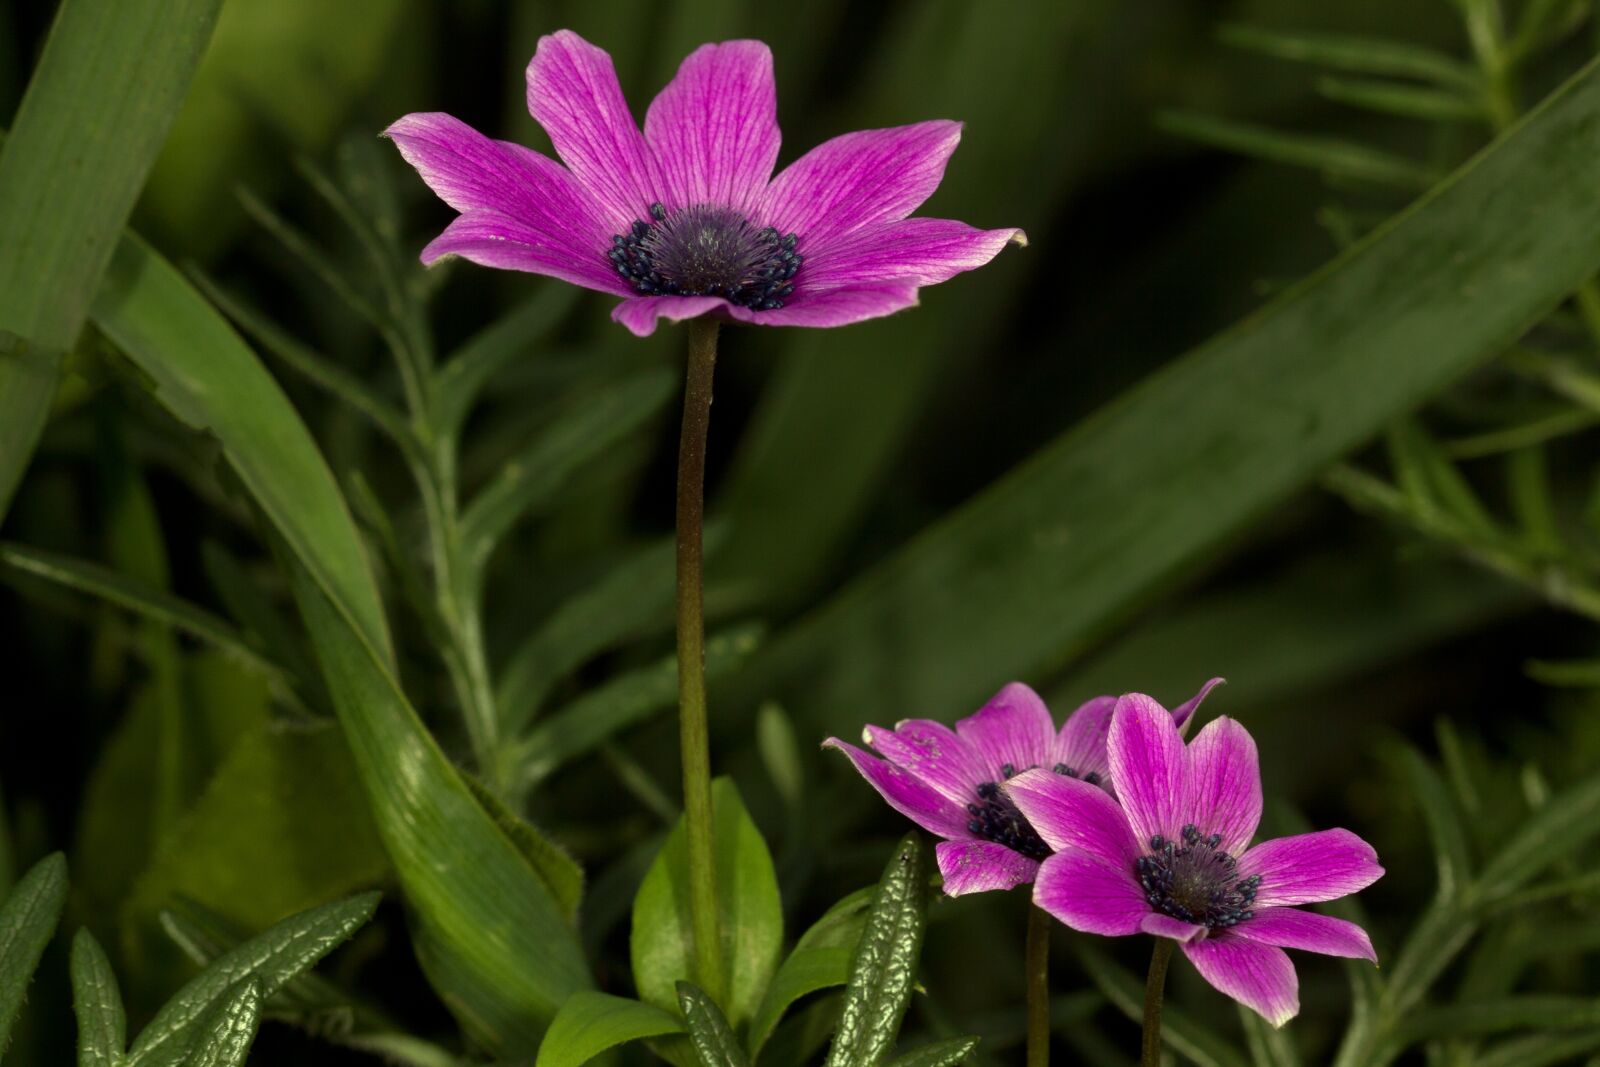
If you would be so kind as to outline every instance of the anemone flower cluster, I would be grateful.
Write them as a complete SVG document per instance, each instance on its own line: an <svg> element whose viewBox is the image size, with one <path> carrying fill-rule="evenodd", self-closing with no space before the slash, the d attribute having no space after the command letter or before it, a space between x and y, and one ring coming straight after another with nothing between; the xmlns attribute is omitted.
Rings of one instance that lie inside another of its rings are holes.
<svg viewBox="0 0 1600 1067"><path fill-rule="evenodd" d="M1212 684L1173 713L1142 693L1091 701L1072 715L1058 737L1044 739L1050 720L1042 702L1026 687L1015 683L953 731L918 719L886 732L869 726L865 737L889 762L832 739L892 806L936 834L952 839L938 846L948 893L1005 888L1032 879L1034 904L1073 929L1106 936L1146 934L1174 940L1208 983L1280 1026L1298 1012L1298 980L1285 948L1377 961L1369 938L1358 925L1299 907L1356 893L1383 875L1374 848L1348 830L1334 829L1251 844L1263 810L1257 747L1243 726L1226 716L1213 720L1186 746L1181 731Z"/></svg>
<svg viewBox="0 0 1600 1067"><path fill-rule="evenodd" d="M658 319L680 320L708 314L752 324L833 327L892 313L917 303L917 290L989 262L1007 243L1027 243L1020 228L981 230L955 220L909 217L936 189L961 135L960 123L940 120L845 134L814 148L774 176L780 145L772 55L764 43L746 40L704 45L691 53L647 110L642 131L629 111L609 55L569 30L542 37L527 70L528 110L547 132L561 163L519 144L490 139L447 113L415 113L398 120L385 131L427 184L459 215L421 254L425 264L451 254L491 267L538 273L624 298L612 317L639 336L651 334Z"/></svg>

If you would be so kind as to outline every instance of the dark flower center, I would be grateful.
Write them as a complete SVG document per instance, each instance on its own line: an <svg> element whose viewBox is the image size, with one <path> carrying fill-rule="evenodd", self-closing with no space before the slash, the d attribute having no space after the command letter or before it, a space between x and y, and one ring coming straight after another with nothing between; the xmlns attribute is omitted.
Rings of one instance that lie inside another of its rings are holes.
<svg viewBox="0 0 1600 1067"><path fill-rule="evenodd" d="M968 831L981 838L1001 844L1032 859L1043 860L1051 851L995 781L985 781L976 786L978 802L966 805L969 816ZM1055 773L1075 778L1080 776L1068 765L1057 763L1054 768ZM1018 773L1015 765L1008 763L1000 768L1000 778L1008 780ZM1099 774L1091 772L1082 778L1091 785L1099 783Z"/></svg>
<svg viewBox="0 0 1600 1067"><path fill-rule="evenodd" d="M635 221L627 233L614 235L607 257L626 282L643 295L705 295L722 297L735 304L755 310L779 309L794 289L792 281L805 259L796 250L797 234L781 234L773 227L758 229L742 213L730 208L705 204L689 206L669 214L659 202L651 206L651 221Z"/></svg>
<svg viewBox="0 0 1600 1067"><path fill-rule="evenodd" d="M1210 928L1228 928L1254 916L1250 909L1261 881L1259 874L1240 879L1235 857L1219 849L1221 834L1202 836L1196 826L1190 823L1181 831L1181 844L1157 835L1150 840L1151 853L1136 860L1136 873L1149 904L1156 910L1171 917Z"/></svg>

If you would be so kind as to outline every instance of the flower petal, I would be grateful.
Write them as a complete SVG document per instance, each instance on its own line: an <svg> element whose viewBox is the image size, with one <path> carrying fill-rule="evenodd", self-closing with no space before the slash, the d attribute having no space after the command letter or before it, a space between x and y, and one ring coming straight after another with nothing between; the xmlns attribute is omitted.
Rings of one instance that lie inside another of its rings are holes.
<svg viewBox="0 0 1600 1067"><path fill-rule="evenodd" d="M1141 931L1150 935L1164 937L1183 942L1188 942L1205 933L1207 928L1192 923L1186 922L1158 912L1151 912L1145 916L1141 923Z"/></svg>
<svg viewBox="0 0 1600 1067"><path fill-rule="evenodd" d="M1254 1010L1275 1027L1280 1027L1299 1012L1298 981L1292 963L1282 949L1226 935L1215 935L1203 939L1182 943L1183 950L1202 976L1216 989Z"/></svg>
<svg viewBox="0 0 1600 1067"><path fill-rule="evenodd" d="M643 337L653 334L659 317L672 321L679 321L726 308L728 302L719 297L701 296L632 296L612 309L612 318L638 336Z"/></svg>
<svg viewBox="0 0 1600 1067"><path fill-rule="evenodd" d="M958 721L955 728L958 735L969 744L991 780L1000 781L1003 767L1009 766L1017 773L1039 766L1051 758L1054 736L1054 727L1049 711L1037 693L1023 683L1007 684L977 712Z"/></svg>
<svg viewBox="0 0 1600 1067"><path fill-rule="evenodd" d="M1073 929L1108 936L1124 936L1139 932L1143 918L1152 912L1131 873L1113 868L1095 855L1069 847L1044 859L1035 879L1034 903Z"/></svg>
<svg viewBox="0 0 1600 1067"><path fill-rule="evenodd" d="M1108 864L1131 872L1141 852L1123 810L1104 790L1079 780L1065 777L1043 769L1035 769L1004 783L1004 791L1043 841L1053 849L1076 848L1096 856Z"/></svg>
<svg viewBox="0 0 1600 1067"><path fill-rule="evenodd" d="M443 256L456 255L485 266L544 274L592 289L617 294L622 287L614 274L604 269L604 259L577 255L565 240L552 234L548 228L486 210L475 210L459 216L436 238L422 250L421 259L424 264L431 264Z"/></svg>
<svg viewBox="0 0 1600 1067"><path fill-rule="evenodd" d="M1224 684L1226 679L1215 677L1206 682L1195 696L1172 710L1171 714L1175 722L1180 728L1180 732L1185 732L1192 719L1193 714L1199 707L1211 690L1220 684Z"/></svg>
<svg viewBox="0 0 1600 1067"><path fill-rule="evenodd" d="M1266 841L1246 851L1239 859L1238 868L1242 876L1259 874L1262 879L1254 904L1259 909L1332 900L1362 890L1385 873L1371 845L1347 829L1333 829Z"/></svg>
<svg viewBox="0 0 1600 1067"><path fill-rule="evenodd" d="M530 113L547 131L559 157L604 210L614 233L632 219L649 219L649 206L660 198L664 187L645 141L624 99L610 55L568 29L541 38L527 70L527 97Z"/></svg>
<svg viewBox="0 0 1600 1067"><path fill-rule="evenodd" d="M1300 949L1338 957L1366 959L1376 964L1377 958L1368 935L1360 926L1348 921L1294 908L1269 908L1256 911L1254 917L1231 928L1231 934L1251 941L1286 948Z"/></svg>
<svg viewBox="0 0 1600 1067"><path fill-rule="evenodd" d="M1110 773L1107 751L1107 742L1112 715L1118 699L1111 696L1098 696L1084 703L1069 715L1056 738L1053 761L1065 764L1080 778L1092 773L1098 774L1103 782L1109 785Z"/></svg>
<svg viewBox="0 0 1600 1067"><path fill-rule="evenodd" d="M1037 862L999 844L986 841L945 841L937 844L935 851L939 868L943 876L945 894L952 896L994 890L1005 890L1033 880L1039 867Z"/></svg>
<svg viewBox="0 0 1600 1067"><path fill-rule="evenodd" d="M834 239L859 227L905 218L931 195L942 179L945 166L960 137L961 124L942 120L892 128L853 132L832 139L812 149L778 174L765 192L757 217L783 232L798 232L807 262Z"/></svg>
<svg viewBox="0 0 1600 1067"><path fill-rule="evenodd" d="M1158 702L1142 694L1127 694L1117 701L1108 738L1108 756L1114 787L1142 848L1157 834L1175 841L1185 820L1181 816L1187 762L1183 742L1169 713Z"/></svg>
<svg viewBox="0 0 1600 1067"><path fill-rule="evenodd" d="M855 767L893 808L930 832L945 837L971 840L974 836L967 829L969 817L965 809L902 769L836 738L829 738L823 745L841 750L850 758Z"/></svg>
<svg viewBox="0 0 1600 1067"><path fill-rule="evenodd" d="M991 772L986 772L969 745L946 725L930 720L904 720L892 731L869 725L864 730L864 737L878 753L962 805L975 801L977 784L990 779Z"/></svg>
<svg viewBox="0 0 1600 1067"><path fill-rule="evenodd" d="M1207 724L1188 746L1188 780L1184 810L1185 818L1198 827L1202 835L1222 834L1221 849L1236 857L1254 835L1262 814L1262 794L1257 749L1252 737L1235 719L1221 717Z"/></svg>
<svg viewBox="0 0 1600 1067"><path fill-rule="evenodd" d="M926 286L943 282L960 273L988 264L1007 244L1026 245L1026 237L1020 229L981 230L959 221L931 218L909 218L887 223L863 226L816 249L807 246L805 271L808 284L831 287L892 278L907 278Z"/></svg>
<svg viewBox="0 0 1600 1067"><path fill-rule="evenodd" d="M668 210L707 202L749 210L770 179L780 148L772 54L760 41L742 40L701 46L684 60L675 78L657 95L646 115L644 133L665 184L664 197Z"/></svg>
<svg viewBox="0 0 1600 1067"><path fill-rule="evenodd" d="M730 306L726 309L729 316L739 321L754 325L816 327L837 327L890 314L917 305L917 285L908 281L888 281L844 288L814 291L802 289L789 299L784 308L757 311L740 306Z"/></svg>

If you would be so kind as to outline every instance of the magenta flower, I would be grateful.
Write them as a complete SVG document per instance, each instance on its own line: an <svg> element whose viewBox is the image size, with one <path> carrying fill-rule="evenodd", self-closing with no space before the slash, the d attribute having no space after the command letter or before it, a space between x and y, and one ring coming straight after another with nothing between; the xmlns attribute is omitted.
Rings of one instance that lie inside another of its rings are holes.
<svg viewBox="0 0 1600 1067"><path fill-rule="evenodd" d="M421 253L424 264L454 254L483 265L543 274L625 298L612 317L640 336L651 334L659 317L678 321L708 313L765 325L836 326L887 314L916 304L918 289L987 263L1009 242L1027 243L1021 229L978 230L959 221L907 217L935 190L960 136L961 124L944 120L848 134L825 142L773 177L780 146L772 55L761 41L705 44L690 55L647 111L642 133L627 107L609 55L568 30L542 38L527 71L529 110L548 133L564 165L518 144L492 140L443 112L408 114L385 131L423 179L459 216Z"/></svg>
<svg viewBox="0 0 1600 1067"><path fill-rule="evenodd" d="M1076 709L1057 733L1045 702L1027 685L1011 682L977 712L959 721L954 728L926 719L902 720L893 730L867 725L862 737L883 759L833 737L824 744L842 750L889 805L928 831L946 839L936 846L936 856L948 895L1005 889L1031 881L1050 849L1003 792L1000 784L1035 767L1041 775L1077 781L1112 803L1106 735L1117 698L1098 696ZM1212 679L1190 700L1173 711L1170 720L1174 731L1185 723L1219 679Z"/></svg>
<svg viewBox="0 0 1600 1067"><path fill-rule="evenodd" d="M1332 900L1363 889L1384 874L1371 845L1341 828L1271 840L1248 848L1262 813L1262 796L1256 747L1247 730L1226 716L1212 721L1186 747L1172 718L1153 698L1133 693L1118 700L1110 724L1107 757L1120 802L1082 782L1039 771L1017 776L1003 790L1054 853L1043 862L1034 887L1034 903L1076 930L1110 936L1144 933L1175 939L1208 983L1280 1026L1298 1012L1298 979L1284 947L1377 961L1367 934L1354 923L1299 909L1296 905Z"/></svg>

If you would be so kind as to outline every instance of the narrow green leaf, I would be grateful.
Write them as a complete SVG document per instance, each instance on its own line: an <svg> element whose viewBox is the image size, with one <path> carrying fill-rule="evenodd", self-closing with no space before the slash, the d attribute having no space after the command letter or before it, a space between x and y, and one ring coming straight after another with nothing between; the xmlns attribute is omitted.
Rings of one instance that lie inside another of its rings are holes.
<svg viewBox="0 0 1600 1067"><path fill-rule="evenodd" d="M1232 1042L1199 1025L1193 1018L1175 1007L1169 999L1162 1009L1162 1036L1174 1051L1187 1058L1198 1067L1249 1067L1248 1063L1233 1047ZM1079 960L1106 998L1126 1016L1136 1022L1142 1021L1144 982L1117 965L1081 938L1074 945Z"/></svg>
<svg viewBox="0 0 1600 1067"><path fill-rule="evenodd" d="M163 1006L134 1042L128 1057L129 1067L176 1067L201 1034L212 1032L220 1005L240 1002L239 984L252 981L260 983L256 1000L273 994L292 978L308 969L370 919L378 901L378 893L367 893L294 915L222 956L182 988Z"/></svg>
<svg viewBox="0 0 1600 1067"><path fill-rule="evenodd" d="M888 1067L954 1067L964 1061L982 1040L977 1035L948 1039L930 1044L903 1054L888 1062Z"/></svg>
<svg viewBox="0 0 1600 1067"><path fill-rule="evenodd" d="M95 563L5 541L0 544L0 563L13 569L110 602L147 619L179 629L219 649L231 659L272 680L287 685L282 669L253 649L230 623L199 607L168 592Z"/></svg>
<svg viewBox="0 0 1600 1067"><path fill-rule="evenodd" d="M26 990L46 946L52 937L60 918L67 891L67 867L65 859L59 852L38 862L21 878L0 906L0 1050L5 1048Z"/></svg>
<svg viewBox="0 0 1600 1067"><path fill-rule="evenodd" d="M323 709L329 707L325 687L301 635L290 624L289 620L235 556L215 541L207 541L201 544L201 562L206 575L222 604L251 641L253 647L261 647L269 661L279 665L289 674L295 685L312 695L315 704Z"/></svg>
<svg viewBox="0 0 1600 1067"><path fill-rule="evenodd" d="M1473 1060L1474 1067L1548 1067L1579 1062L1579 1058L1600 1049L1600 1028L1577 1033L1541 1034L1511 1040L1489 1047Z"/></svg>
<svg viewBox="0 0 1600 1067"><path fill-rule="evenodd" d="M33 76L0 152L0 301L0 518L4 515L50 411L62 357L78 337L103 272L208 43L222 0L128 0L110 6L88 0L61 3Z"/></svg>
<svg viewBox="0 0 1600 1067"><path fill-rule="evenodd" d="M1499 530L1470 485L1434 439L1414 420L1406 419L1392 426L1387 435L1390 458L1397 482L1420 510L1436 509L1447 515L1468 532L1487 538L1498 537Z"/></svg>
<svg viewBox="0 0 1600 1067"><path fill-rule="evenodd" d="M292 225L249 189L240 189L238 200L248 215L316 276L321 283L360 317L380 332L396 350L405 348L395 322L364 295L360 283L348 276L350 272L338 264L308 236Z"/></svg>
<svg viewBox="0 0 1600 1067"><path fill-rule="evenodd" d="M1327 136L1287 132L1260 125L1195 113L1167 111L1157 115L1156 126L1169 133L1215 147L1263 160L1310 168L1332 177L1351 179L1413 191L1425 190L1437 176L1401 156L1371 146Z"/></svg>
<svg viewBox="0 0 1600 1067"><path fill-rule="evenodd" d="M95 323L151 378L156 398L184 423L217 436L235 472L318 582L347 611L368 642L392 663L388 632L366 552L334 480L314 442L285 395L245 344L170 264L135 237L121 242L92 310Z"/></svg>
<svg viewBox="0 0 1600 1067"><path fill-rule="evenodd" d="M621 731L677 704L677 667L675 657L669 656L646 668L632 671L588 692L540 722L522 739L504 747L505 778L519 793L528 791L568 762L591 751ZM756 623L712 635L707 641L705 655L707 680L716 681L744 663L759 647L764 628Z"/></svg>
<svg viewBox="0 0 1600 1067"><path fill-rule="evenodd" d="M534 1067L578 1067L608 1049L630 1041L684 1032L684 1023L674 1015L653 1005L597 992L578 992L568 999L556 1015L538 1052Z"/></svg>
<svg viewBox="0 0 1600 1067"><path fill-rule="evenodd" d="M858 729L856 709L884 701L950 717L982 702L996 677L1042 676L1102 635L1154 595L1195 574L1247 528L1374 434L1510 344L1600 266L1600 78L1592 64L1484 152L1329 265L1211 343L1163 368L859 577L765 648L722 708L742 714L774 696L818 735ZM1038 610L1019 610L1013 591L1023 587Z"/></svg>
<svg viewBox="0 0 1600 1067"><path fill-rule="evenodd" d="M1581 781L1557 796L1526 820L1518 831L1497 850L1482 872L1479 884L1481 900L1490 901L1521 888L1560 858L1571 854L1584 843L1600 833L1600 774Z"/></svg>
<svg viewBox="0 0 1600 1067"><path fill-rule="evenodd" d="M1453 903L1436 900L1423 914L1407 936L1387 973L1387 981L1382 990L1380 1007L1386 1018L1397 1018L1414 1009L1424 998L1434 983L1475 934L1478 925L1471 915Z"/></svg>
<svg viewBox="0 0 1600 1067"><path fill-rule="evenodd" d="M583 463L602 454L661 410L676 388L676 377L664 369L644 373L602 389L575 406L537 434L516 457L503 465L497 475L472 501L462 517L462 540L470 556L481 566L500 539L520 517L548 502Z"/></svg>
<svg viewBox="0 0 1600 1067"><path fill-rule="evenodd" d="M791 811L797 811L802 801L805 773L793 722L776 703L766 702L757 710L756 739L764 768L774 788Z"/></svg>
<svg viewBox="0 0 1600 1067"><path fill-rule="evenodd" d="M1488 122L1485 112L1475 99L1453 91L1418 87L1377 80L1325 77L1317 81L1318 92L1330 100L1370 111L1431 122Z"/></svg>
<svg viewBox="0 0 1600 1067"><path fill-rule="evenodd" d="M1513 59L1527 58L1540 49L1561 40L1581 26L1591 10L1591 0L1530 0L1523 7L1507 51Z"/></svg>
<svg viewBox="0 0 1600 1067"><path fill-rule="evenodd" d="M691 1044L702 1067L748 1067L749 1061L721 1010L710 997L692 983L681 981L676 984L679 1003L686 1023Z"/></svg>
<svg viewBox="0 0 1600 1067"><path fill-rule="evenodd" d="M782 909L771 855L731 779L719 778L713 784L715 857L723 954L731 992L725 1011L730 1024L737 1027L750 1018L765 992L782 948ZM686 829L681 819L652 865L635 897L630 949L635 983L642 999L669 1011L678 1008L676 983L692 973L692 935L688 907L688 866Z"/></svg>
<svg viewBox="0 0 1600 1067"><path fill-rule="evenodd" d="M1443 447L1450 456L1465 459L1478 458L1535 446L1587 430L1600 421L1600 413L1562 405L1549 413L1516 424L1447 442Z"/></svg>
<svg viewBox="0 0 1600 1067"><path fill-rule="evenodd" d="M244 1062L259 1025L263 999L263 987L259 978L251 977L236 984L215 1004L198 1030L192 1052L183 1062L183 1067L240 1067Z"/></svg>
<svg viewBox="0 0 1600 1067"><path fill-rule="evenodd" d="M446 434L458 431L482 389L501 371L520 359L526 359L539 343L575 305L579 291L572 286L552 280L541 284L538 292L471 338L438 369L433 382L434 416Z"/></svg>
<svg viewBox="0 0 1600 1067"><path fill-rule="evenodd" d="M1529 661L1524 668L1529 677L1545 685L1580 688L1600 688L1600 659L1579 661Z"/></svg>
<svg viewBox="0 0 1600 1067"><path fill-rule="evenodd" d="M1288 1028L1275 1028L1259 1015L1241 1004L1238 1008L1238 1014L1255 1067L1300 1067L1301 1060L1292 1031Z"/></svg>
<svg viewBox="0 0 1600 1067"><path fill-rule="evenodd" d="M1542 1031L1600 1027L1600 1003L1591 997L1540 995L1522 995L1481 1002L1460 1003L1408 1013L1398 1025L1395 1040L1403 1047L1434 1039L1484 1035L1519 1029Z"/></svg>
<svg viewBox="0 0 1600 1067"><path fill-rule="evenodd" d="M1463 821L1446 785L1437 773L1417 751L1409 746L1400 746L1394 756L1410 793L1422 811L1434 849L1438 898L1444 901L1459 901L1471 879L1471 862Z"/></svg>
<svg viewBox="0 0 1600 1067"><path fill-rule="evenodd" d="M476 778L466 774L464 780L477 800L542 878L561 907L569 923L575 923L584 892L585 878L582 866L560 845L546 836L525 819L519 816Z"/></svg>
<svg viewBox="0 0 1600 1067"><path fill-rule="evenodd" d="M869 886L840 900L803 934L772 980L751 1023L748 1042L752 1058L757 1057L789 1008L801 998L822 989L845 985L849 981L852 964L866 919L876 893L876 887Z"/></svg>
<svg viewBox="0 0 1600 1067"><path fill-rule="evenodd" d="M1545 558L1557 556L1563 551L1563 539L1554 501L1545 450L1538 447L1524 447L1508 453L1506 457L1507 488L1512 512L1517 522L1519 537L1530 552Z"/></svg>
<svg viewBox="0 0 1600 1067"><path fill-rule="evenodd" d="M1290 61L1302 62L1348 72L1422 79L1469 90L1477 87L1482 79L1473 67L1451 56L1405 41L1351 35L1286 33L1243 24L1227 24L1218 32L1219 39L1228 45Z"/></svg>
<svg viewBox="0 0 1600 1067"><path fill-rule="evenodd" d="M828 1052L826 1067L875 1067L893 1044L914 990L926 920L928 900L928 875L926 849L917 833L907 834L895 851L876 890L852 963L838 1026Z"/></svg>
<svg viewBox="0 0 1600 1067"><path fill-rule="evenodd" d="M87 928L80 928L72 944L70 967L74 1009L78 1028L77 1067L121 1067L126 1047L126 1018L119 988L110 964L103 950Z"/></svg>

